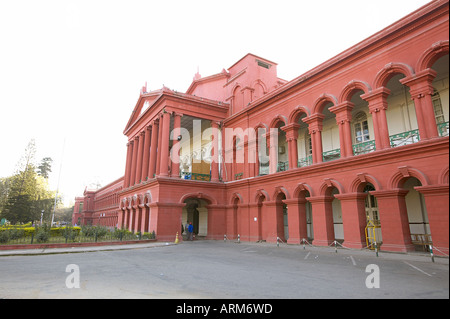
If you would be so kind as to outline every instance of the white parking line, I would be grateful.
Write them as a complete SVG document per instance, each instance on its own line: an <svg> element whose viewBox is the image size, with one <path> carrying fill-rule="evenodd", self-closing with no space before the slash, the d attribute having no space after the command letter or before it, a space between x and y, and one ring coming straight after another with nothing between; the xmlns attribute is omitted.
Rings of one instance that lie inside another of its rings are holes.
<svg viewBox="0 0 450 319"><path fill-rule="evenodd" d="M426 272L415 266L405 261L403 262L408 265L414 269L428 276L432 277L432 275L427 273L428 272Z"/></svg>
<svg viewBox="0 0 450 319"><path fill-rule="evenodd" d="M306 260L310 254L312 252L308 252L306 256L303 258Z"/></svg>
<svg viewBox="0 0 450 319"><path fill-rule="evenodd" d="M353 257L354 256L350 256L350 258L352 262L353 265L356 266L356 263Z"/></svg>

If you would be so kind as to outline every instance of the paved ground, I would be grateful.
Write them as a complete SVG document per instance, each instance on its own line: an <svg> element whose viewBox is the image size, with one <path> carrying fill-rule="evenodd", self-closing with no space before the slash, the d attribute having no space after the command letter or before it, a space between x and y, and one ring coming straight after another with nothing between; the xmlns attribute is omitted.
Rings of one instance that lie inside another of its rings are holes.
<svg viewBox="0 0 450 319"><path fill-rule="evenodd" d="M428 256L382 253L377 258L373 252L341 249L336 254L333 248L308 247L267 244L222 242L218 241L182 242L177 245L161 243L144 244L110 247L62 249L50 249L43 251L0 252L0 298L200 298L237 299L248 298L263 299L296 298L449 298L449 258L437 258L433 264ZM74 283L79 269L79 288L67 288ZM366 283L376 286L376 274L379 273L379 288L367 288ZM66 272L67 265L76 265L70 269Z"/></svg>

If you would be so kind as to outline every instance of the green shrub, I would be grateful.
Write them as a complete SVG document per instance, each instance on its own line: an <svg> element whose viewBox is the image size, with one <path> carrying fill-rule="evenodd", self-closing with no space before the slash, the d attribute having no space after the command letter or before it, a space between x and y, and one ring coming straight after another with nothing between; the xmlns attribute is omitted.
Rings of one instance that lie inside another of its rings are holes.
<svg viewBox="0 0 450 319"><path fill-rule="evenodd" d="M18 239L24 237L25 232L24 229L14 228L16 229L12 228L14 229L10 229L7 231L9 234L9 239L12 240Z"/></svg>
<svg viewBox="0 0 450 319"><path fill-rule="evenodd" d="M44 227L40 227L35 234L35 238L38 243L43 243L48 241L50 237L50 231Z"/></svg>
<svg viewBox="0 0 450 319"><path fill-rule="evenodd" d="M84 226L81 226L81 231L83 235L83 236L90 237L95 237L100 238L104 237L109 233L109 229L105 227L101 226L95 226L88 225Z"/></svg>
<svg viewBox="0 0 450 319"><path fill-rule="evenodd" d="M82 227L81 225L81 233L86 237L94 237L95 235L95 230L94 226L87 225L83 225Z"/></svg>
<svg viewBox="0 0 450 319"><path fill-rule="evenodd" d="M112 235L112 236L117 239L122 238L126 238L126 237L131 235L133 233L126 229L118 229L116 227Z"/></svg>
<svg viewBox="0 0 450 319"><path fill-rule="evenodd" d="M61 227L60 232L62 237L63 237L68 241L75 241L77 236L78 236L81 229L80 227L64 226L66 227Z"/></svg>
<svg viewBox="0 0 450 319"><path fill-rule="evenodd" d="M34 227L25 227L27 228L23 228L24 232L24 236L29 237L33 234L35 233L36 228Z"/></svg>
<svg viewBox="0 0 450 319"><path fill-rule="evenodd" d="M9 232L6 230L0 230L0 243L7 243L9 240Z"/></svg>
<svg viewBox="0 0 450 319"><path fill-rule="evenodd" d="M155 232L153 231L152 233L144 232L142 236L142 239L155 239Z"/></svg>
<svg viewBox="0 0 450 319"><path fill-rule="evenodd" d="M107 228L99 226L97 226L96 229L97 234L97 238L102 238L106 236L108 233L109 235L109 230Z"/></svg>

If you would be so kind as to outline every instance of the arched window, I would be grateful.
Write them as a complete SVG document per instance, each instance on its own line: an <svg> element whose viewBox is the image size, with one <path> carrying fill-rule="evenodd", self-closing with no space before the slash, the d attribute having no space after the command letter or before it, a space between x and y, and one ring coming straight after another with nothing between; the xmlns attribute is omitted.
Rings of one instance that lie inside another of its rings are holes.
<svg viewBox="0 0 450 319"><path fill-rule="evenodd" d="M363 112L358 112L354 118L353 124L354 130L354 141L357 145L357 143L362 143L370 140L370 136L368 123L366 114Z"/></svg>
<svg viewBox="0 0 450 319"><path fill-rule="evenodd" d="M259 83L255 84L253 95L253 100L255 100L263 96L264 94L264 90L263 86Z"/></svg>
<svg viewBox="0 0 450 319"><path fill-rule="evenodd" d="M237 86L233 92L233 113L236 113L242 110L243 108L243 97L240 86Z"/></svg>

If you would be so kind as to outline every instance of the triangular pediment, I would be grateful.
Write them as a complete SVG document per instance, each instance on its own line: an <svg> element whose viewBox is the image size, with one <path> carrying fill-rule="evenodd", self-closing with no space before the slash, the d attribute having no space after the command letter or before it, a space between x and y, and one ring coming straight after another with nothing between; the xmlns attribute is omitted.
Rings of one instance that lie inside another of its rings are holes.
<svg viewBox="0 0 450 319"><path fill-rule="evenodd" d="M124 130L124 132L128 130L132 125L140 116L144 111L152 105L153 105L156 100L163 94L162 90L158 90L147 93L143 95L141 94L131 114L126 126Z"/></svg>
<svg viewBox="0 0 450 319"><path fill-rule="evenodd" d="M198 86L210 83L216 81L218 81L229 78L230 75L228 73L224 68L221 73L218 73L210 76L204 77L202 77L197 73L188 89L187 88L186 94L191 94L191 95L195 94L195 90Z"/></svg>

